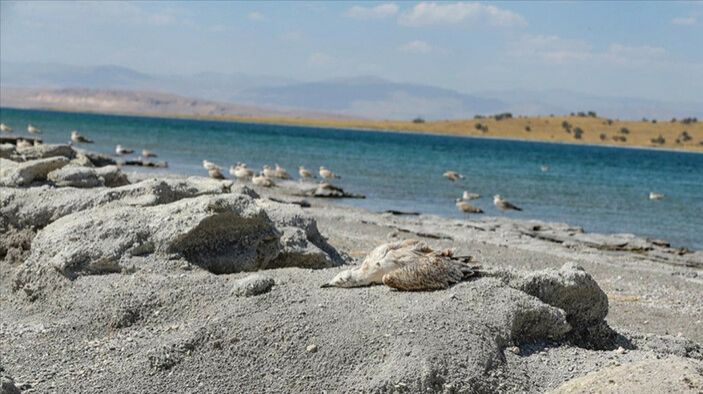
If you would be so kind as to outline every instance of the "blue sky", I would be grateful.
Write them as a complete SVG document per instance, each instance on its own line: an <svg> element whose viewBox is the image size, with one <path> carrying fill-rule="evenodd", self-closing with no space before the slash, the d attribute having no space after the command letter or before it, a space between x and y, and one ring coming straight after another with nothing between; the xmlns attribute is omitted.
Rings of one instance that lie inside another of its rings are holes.
<svg viewBox="0 0 703 394"><path fill-rule="evenodd" d="M164 74L183 74L207 71L264 74L305 81L372 74L396 81L436 85L465 92L519 89L565 89L594 94L703 102L703 2L331 2L101 2L12 2L0 1L0 56L2 61L53 62L78 65L115 64L146 72Z"/></svg>

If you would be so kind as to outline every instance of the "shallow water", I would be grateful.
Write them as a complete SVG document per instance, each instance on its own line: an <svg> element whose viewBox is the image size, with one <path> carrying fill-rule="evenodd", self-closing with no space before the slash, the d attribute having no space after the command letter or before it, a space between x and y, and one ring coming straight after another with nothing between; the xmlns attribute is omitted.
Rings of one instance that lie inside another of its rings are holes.
<svg viewBox="0 0 703 394"><path fill-rule="evenodd" d="M481 194L481 199L471 202L490 215L563 222L584 227L588 231L607 233L630 233L669 240L675 246L703 249L703 154L472 138L256 124L20 110L2 108L0 112L0 121L14 127L14 135L27 135L26 127L29 122L43 129L42 137L46 143L66 143L73 128L97 142L90 149L111 154L118 143L138 152L147 149L157 152L160 160L168 160L171 172L206 175L201 166L202 159L212 160L225 168L238 161L247 162L252 169L265 164L279 163L296 176L299 164L315 171L322 164L343 177L337 183L348 191L367 195L365 200L347 200L343 203L378 211L390 209L463 217L455 208L454 201L465 189ZM525 210L505 214L492 207L492 194L500 194ZM467 178L454 184L440 176L447 169L459 171ZM662 201L650 201L647 196L651 190L666 194ZM540 171L541 164L549 165L549 172Z"/></svg>

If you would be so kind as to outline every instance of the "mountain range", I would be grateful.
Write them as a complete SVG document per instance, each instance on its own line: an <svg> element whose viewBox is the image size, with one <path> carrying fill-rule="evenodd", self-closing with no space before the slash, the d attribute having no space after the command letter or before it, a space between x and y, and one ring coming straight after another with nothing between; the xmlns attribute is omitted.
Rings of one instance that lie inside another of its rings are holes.
<svg viewBox="0 0 703 394"><path fill-rule="evenodd" d="M99 90L103 96L110 96L107 91L131 92L140 93L143 98L146 91L159 95L175 95L184 100L205 100L206 106L218 106L237 109L243 108L245 113L270 114L295 114L302 116L321 114L363 118L404 119L419 117L430 119L470 118L477 114L489 114L508 112L518 115L566 114L581 111L594 111L602 116L625 119L686 117L690 116L703 117L703 103L687 102L673 102L625 97L605 97L562 90L529 91L522 90L487 91L467 93L459 87L455 90L420 84L396 82L373 76L365 76L314 81L302 81L274 76L208 72L188 75L149 74L124 67L111 65L93 66L77 66L47 63L25 63L1 62L0 67L0 85L5 106L17 95L22 95L25 106L32 106L24 89L47 94L55 90L69 89L73 97L80 92ZM37 101L36 106L47 105Z"/></svg>

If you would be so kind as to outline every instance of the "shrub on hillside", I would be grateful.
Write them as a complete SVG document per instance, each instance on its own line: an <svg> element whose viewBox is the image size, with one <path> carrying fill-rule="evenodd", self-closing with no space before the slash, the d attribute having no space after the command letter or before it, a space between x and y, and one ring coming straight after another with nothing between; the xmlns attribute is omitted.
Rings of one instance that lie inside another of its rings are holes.
<svg viewBox="0 0 703 394"><path fill-rule="evenodd" d="M651 142L655 144L661 144L659 145L665 144L666 141L662 135L661 134L656 138L651 139Z"/></svg>
<svg viewBox="0 0 703 394"><path fill-rule="evenodd" d="M620 133L623 134L629 134L629 129L625 127L623 127L620 129Z"/></svg>
<svg viewBox="0 0 703 394"><path fill-rule="evenodd" d="M416 124L420 124L425 123L425 120L423 118L419 117L416 118L411 121Z"/></svg>

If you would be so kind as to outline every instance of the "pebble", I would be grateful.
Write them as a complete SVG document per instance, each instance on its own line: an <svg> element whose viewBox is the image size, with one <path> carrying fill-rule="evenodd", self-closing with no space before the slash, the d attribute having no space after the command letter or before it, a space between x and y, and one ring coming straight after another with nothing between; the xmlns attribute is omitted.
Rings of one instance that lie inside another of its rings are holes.
<svg viewBox="0 0 703 394"><path fill-rule="evenodd" d="M623 354L627 353L626 349L624 349L624 348L620 346L621 347L619 347L614 351L618 354Z"/></svg>
<svg viewBox="0 0 703 394"><path fill-rule="evenodd" d="M307 346L306 351L309 353L313 353L317 352L318 348L315 344L312 344Z"/></svg>
<svg viewBox="0 0 703 394"><path fill-rule="evenodd" d="M508 347L507 350L516 355L520 353L520 348L517 346L511 346L513 347Z"/></svg>

